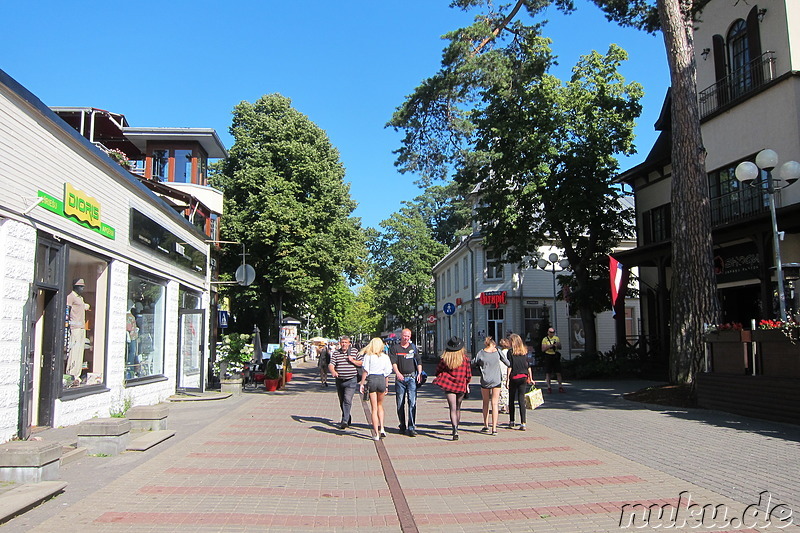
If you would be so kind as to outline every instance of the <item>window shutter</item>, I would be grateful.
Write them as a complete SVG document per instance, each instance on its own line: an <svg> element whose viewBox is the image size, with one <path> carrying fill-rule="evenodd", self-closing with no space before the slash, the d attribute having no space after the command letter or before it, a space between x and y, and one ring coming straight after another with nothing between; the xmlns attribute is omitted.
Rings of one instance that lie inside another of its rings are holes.
<svg viewBox="0 0 800 533"><path fill-rule="evenodd" d="M764 80L764 74L762 65L760 59L762 52L760 36L760 24L758 16L758 7L756 4L749 12L746 20L747 36L747 40L749 52L749 59L751 67L751 75L753 82L753 87L757 87L763 84Z"/></svg>
<svg viewBox="0 0 800 533"><path fill-rule="evenodd" d="M717 98L717 106L723 105L729 101L728 90L729 84L725 81L727 77L727 66L724 39L722 35L717 34L712 36L713 55L715 74Z"/></svg>

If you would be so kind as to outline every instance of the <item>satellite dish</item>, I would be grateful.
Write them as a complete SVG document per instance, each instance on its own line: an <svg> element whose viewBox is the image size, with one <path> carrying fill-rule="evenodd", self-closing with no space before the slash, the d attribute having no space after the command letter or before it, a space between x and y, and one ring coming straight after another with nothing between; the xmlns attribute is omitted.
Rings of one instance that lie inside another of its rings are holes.
<svg viewBox="0 0 800 533"><path fill-rule="evenodd" d="M235 273L235 278L238 283L243 286L248 286L254 282L255 276L255 270L251 265L247 264L243 264L238 267Z"/></svg>

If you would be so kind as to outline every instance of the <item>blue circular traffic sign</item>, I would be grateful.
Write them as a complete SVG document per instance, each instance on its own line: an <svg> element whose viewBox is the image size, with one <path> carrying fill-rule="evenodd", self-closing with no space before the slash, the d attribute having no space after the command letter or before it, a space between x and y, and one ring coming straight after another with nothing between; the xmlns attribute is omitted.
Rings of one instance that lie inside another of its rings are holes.
<svg viewBox="0 0 800 533"><path fill-rule="evenodd" d="M443 309L444 313L447 315L451 315L455 313L456 307L453 303L447 302L449 303L444 304Z"/></svg>

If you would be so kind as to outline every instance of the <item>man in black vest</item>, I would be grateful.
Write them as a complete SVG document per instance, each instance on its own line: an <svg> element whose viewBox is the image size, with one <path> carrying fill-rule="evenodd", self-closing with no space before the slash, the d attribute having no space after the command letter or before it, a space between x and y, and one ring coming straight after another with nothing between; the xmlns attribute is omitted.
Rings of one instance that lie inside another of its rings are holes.
<svg viewBox="0 0 800 533"><path fill-rule="evenodd" d="M411 329L402 329L400 342L391 346L389 350L389 354L395 376L395 388L397 411L400 433L406 433L411 437L416 437L416 428L415 424L416 414L416 391L422 375L422 366L419 352L415 344L411 342ZM408 422L406 425L405 407L406 397L408 402Z"/></svg>

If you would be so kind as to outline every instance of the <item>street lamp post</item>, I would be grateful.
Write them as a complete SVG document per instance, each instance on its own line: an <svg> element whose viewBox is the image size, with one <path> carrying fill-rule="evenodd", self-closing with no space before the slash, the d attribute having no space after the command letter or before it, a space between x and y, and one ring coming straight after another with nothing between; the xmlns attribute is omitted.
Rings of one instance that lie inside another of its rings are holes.
<svg viewBox="0 0 800 533"><path fill-rule="evenodd" d="M537 261L537 266L543 270L547 270L551 266L553 281L553 326L558 334L556 301L556 265L560 266L560 271L562 271L569 267L569 261L565 258L560 260L560 256L554 252L549 254L547 260L543 257Z"/></svg>
<svg viewBox="0 0 800 533"><path fill-rule="evenodd" d="M416 339L418 346L420 342L422 342L423 349L424 354L425 338L425 325L424 320L425 316L424 314L425 306L420 304L417 308L419 317L418 334Z"/></svg>
<svg viewBox="0 0 800 533"><path fill-rule="evenodd" d="M780 317L782 321L786 321L787 317L782 262L780 248L781 235L778 230L774 195L775 191L789 186L800 178L800 163L793 161L787 161L781 167L779 172L780 178L775 180L772 175L772 170L777 166L778 156L776 152L770 149L765 149L756 154L755 163L746 161L739 164L735 170L735 177L743 183L748 183L753 186L766 186L769 207L771 219L773 238L773 246L775 258ZM760 178L761 170L766 174L766 178ZM786 183L782 185L776 186L775 181Z"/></svg>

